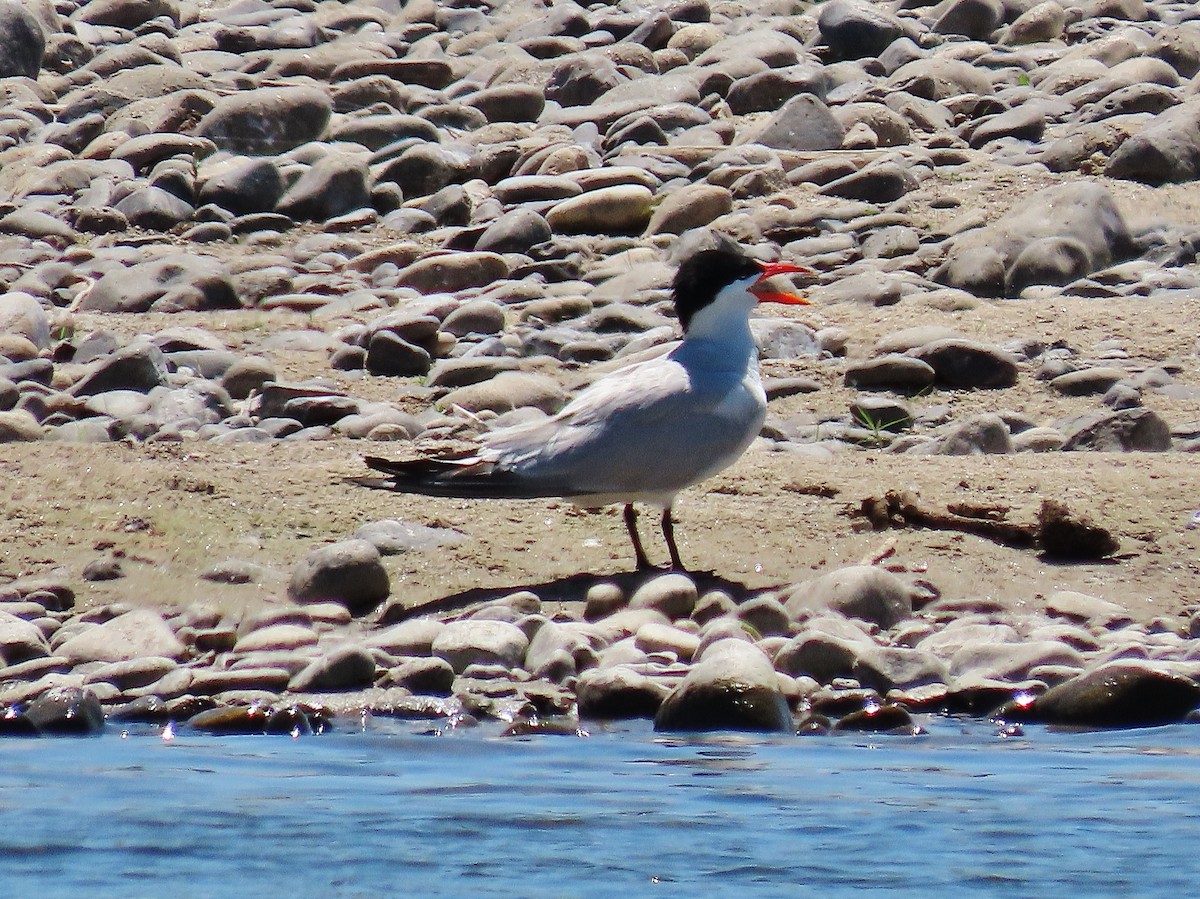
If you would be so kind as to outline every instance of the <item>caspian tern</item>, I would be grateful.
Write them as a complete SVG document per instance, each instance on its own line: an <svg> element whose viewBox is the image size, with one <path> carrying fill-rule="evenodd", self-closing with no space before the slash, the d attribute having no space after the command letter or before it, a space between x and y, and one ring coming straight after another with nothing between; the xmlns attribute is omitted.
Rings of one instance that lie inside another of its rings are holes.
<svg viewBox="0 0 1200 899"><path fill-rule="evenodd" d="M585 509L621 503L639 570L652 568L638 535L636 501L662 508L661 526L674 570L685 570L675 541L672 507L676 494L726 468L740 457L760 431L768 408L748 317L758 302L808 304L801 295L772 290L767 283L773 276L810 271L785 262L760 263L729 246L699 251L681 263L673 283L673 302L683 329L683 340L668 354L630 365L594 382L554 416L487 432L473 454L398 461L366 456L366 465L390 477L358 482L403 493L445 497L523 499L560 496Z"/></svg>

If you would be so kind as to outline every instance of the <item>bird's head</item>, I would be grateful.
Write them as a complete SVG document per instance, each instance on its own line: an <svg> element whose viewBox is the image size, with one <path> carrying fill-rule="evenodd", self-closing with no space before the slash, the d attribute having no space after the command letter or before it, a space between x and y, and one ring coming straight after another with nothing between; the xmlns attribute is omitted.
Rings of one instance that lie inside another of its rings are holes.
<svg viewBox="0 0 1200 899"><path fill-rule="evenodd" d="M731 247L700 250L688 258L680 265L673 284L673 298L677 314L686 334L696 314L707 308L729 305L745 309L746 313L756 302L771 302L792 305L807 305L809 301L796 293L771 289L768 282L776 276L799 273L811 274L810 269L784 262L760 262Z"/></svg>

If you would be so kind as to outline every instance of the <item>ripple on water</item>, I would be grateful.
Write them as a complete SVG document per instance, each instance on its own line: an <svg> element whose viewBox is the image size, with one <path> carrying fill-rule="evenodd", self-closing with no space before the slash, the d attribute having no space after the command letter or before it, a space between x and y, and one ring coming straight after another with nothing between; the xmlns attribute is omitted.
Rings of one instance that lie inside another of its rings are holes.
<svg viewBox="0 0 1200 899"><path fill-rule="evenodd" d="M437 896L462 877L491 895L596 897L713 888L749 895L792 895L809 888L834 897L870 891L1042 895L1064 890L1083 895L1188 894L1198 870L1193 849L1200 834L1196 732L1187 725L1129 732L1063 733L1028 727L1024 736L1003 738L982 723L934 720L927 737L660 738L645 724L598 730L592 738L500 739L487 727L434 738L398 721L364 731L293 740L277 737L180 737L168 742L135 733L127 739L0 741L0 850L6 894L65 896L124 885L127 894L168 882L179 897L286 889L296 895L402 892Z"/></svg>

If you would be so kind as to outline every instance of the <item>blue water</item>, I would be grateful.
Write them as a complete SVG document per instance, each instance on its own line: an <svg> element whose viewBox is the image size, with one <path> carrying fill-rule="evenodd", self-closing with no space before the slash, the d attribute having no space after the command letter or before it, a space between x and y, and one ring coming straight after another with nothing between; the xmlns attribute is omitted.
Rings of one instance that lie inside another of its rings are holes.
<svg viewBox="0 0 1200 899"><path fill-rule="evenodd" d="M644 724L592 728L590 737L503 738L493 726L430 735L427 724L376 722L368 730L302 738L181 736L167 742L154 732L87 739L0 740L0 895L19 897L395 896L464 895L530 897L970 895L993 896L1190 896L1200 889L1200 729L1193 725L1118 732L1062 733L1028 727L1023 736L1001 737L987 723L931 719L927 736L742 737L664 738Z"/></svg>

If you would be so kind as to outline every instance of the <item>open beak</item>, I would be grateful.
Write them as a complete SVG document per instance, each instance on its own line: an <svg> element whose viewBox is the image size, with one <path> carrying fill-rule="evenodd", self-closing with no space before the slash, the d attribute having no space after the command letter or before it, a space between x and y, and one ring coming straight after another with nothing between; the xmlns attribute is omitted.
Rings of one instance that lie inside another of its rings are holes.
<svg viewBox="0 0 1200 899"><path fill-rule="evenodd" d="M770 302L791 305L809 305L810 301L798 294L789 292L775 291L768 288L766 282L775 276L787 274L814 274L810 269L784 262L759 263L761 274L758 280L750 287L750 291L757 297L760 302Z"/></svg>

